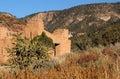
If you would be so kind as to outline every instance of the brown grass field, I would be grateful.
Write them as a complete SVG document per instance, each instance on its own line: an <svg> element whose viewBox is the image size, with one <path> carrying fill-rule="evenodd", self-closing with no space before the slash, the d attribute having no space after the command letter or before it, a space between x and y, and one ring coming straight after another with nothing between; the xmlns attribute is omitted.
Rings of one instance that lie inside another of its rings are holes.
<svg viewBox="0 0 120 79"><path fill-rule="evenodd" d="M0 73L0 79L120 79L120 66L119 53L120 53L117 49L117 51L112 51L111 49L107 48L106 48L100 53L91 51L87 52L80 53L69 55L68 55L63 63L61 63L55 67L52 68L48 70L17 70L8 70L10 71L4 70L6 71L1 70Z"/></svg>

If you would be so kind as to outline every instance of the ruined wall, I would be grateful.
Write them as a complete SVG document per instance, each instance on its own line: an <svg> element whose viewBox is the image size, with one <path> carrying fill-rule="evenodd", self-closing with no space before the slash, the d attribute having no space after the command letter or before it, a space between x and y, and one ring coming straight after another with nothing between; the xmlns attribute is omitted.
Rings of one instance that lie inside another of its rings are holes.
<svg viewBox="0 0 120 79"><path fill-rule="evenodd" d="M58 44L56 46L56 56L59 56L70 53L71 46L71 42L68 38L68 30L66 29L58 29L54 31L53 34L55 37L56 42L57 40L56 44L58 41Z"/></svg>
<svg viewBox="0 0 120 79"><path fill-rule="evenodd" d="M24 29L23 35L26 37L31 38L36 37L34 36L40 35L43 31L44 29L43 22L40 20L35 21L37 20L32 20L28 22Z"/></svg>
<svg viewBox="0 0 120 79"><path fill-rule="evenodd" d="M23 37L32 38L38 35L41 35L42 32L45 32L47 36L51 38L53 41L56 47L55 46L55 50L53 56L53 57L55 56L59 56L70 53L71 46L71 42L68 38L68 30L66 29L60 29L56 30L52 33L48 32L49 31L44 30L44 25L42 20L31 20L27 23L26 27L25 25L22 31L18 31L21 32L23 32ZM17 34L16 32L8 30L8 29L4 27L0 27L0 62L4 63L6 62L8 58L8 54L5 48L12 46L12 42L11 40L12 38L11 34Z"/></svg>
<svg viewBox="0 0 120 79"><path fill-rule="evenodd" d="M8 58L8 54L6 50L6 48L11 47L12 42L11 39L12 38L11 34L13 34L13 32L9 30L7 29L9 28L3 27L1 25L0 30L0 63L5 63L6 62Z"/></svg>
<svg viewBox="0 0 120 79"><path fill-rule="evenodd" d="M8 38L7 37L7 36L9 33L8 29L4 27L0 27L0 39Z"/></svg>
<svg viewBox="0 0 120 79"><path fill-rule="evenodd" d="M58 29L53 32L54 33L47 32L49 31L44 30L44 25L42 21L43 20L35 20L33 19L27 23L27 26L25 26L24 33L22 34L25 34L25 37L32 38L36 36L42 34L40 33L45 32L47 36L51 38L56 46L55 49L54 56L60 56L64 54L70 53L71 46L71 42L68 38L69 34L68 36L69 31L66 29Z"/></svg>

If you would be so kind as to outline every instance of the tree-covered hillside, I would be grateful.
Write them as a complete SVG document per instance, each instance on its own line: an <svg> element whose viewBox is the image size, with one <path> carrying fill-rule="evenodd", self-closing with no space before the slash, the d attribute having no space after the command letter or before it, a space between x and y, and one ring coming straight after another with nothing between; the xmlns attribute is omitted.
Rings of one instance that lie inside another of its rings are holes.
<svg viewBox="0 0 120 79"><path fill-rule="evenodd" d="M107 46L108 45L117 43L115 42L120 42L120 34L119 36L120 30L120 2L116 2L118 3L101 3L93 4L81 5L77 6L67 9L59 11L53 11L36 13L31 15L26 16L24 19L28 20L31 19L42 19L44 23L45 27L45 29L51 32L58 28L66 28L70 30L70 33L74 36L71 38L72 42L72 49L77 48L81 50L84 50L90 47L101 45Z"/></svg>
<svg viewBox="0 0 120 79"><path fill-rule="evenodd" d="M103 3L93 4L81 5L77 6L67 9L59 11L55 11L43 12L37 13L30 15L26 16L24 19L28 20L33 18L37 19L41 19L40 18L44 21L44 23L46 30L50 31L51 32L58 28L66 28L70 30L72 32L78 33L79 31L79 33L88 31L89 28L93 28L94 29L99 28L99 27L104 25L105 24L110 21L112 21L113 17L115 19L119 19L120 17L120 4L119 2L117 3Z"/></svg>

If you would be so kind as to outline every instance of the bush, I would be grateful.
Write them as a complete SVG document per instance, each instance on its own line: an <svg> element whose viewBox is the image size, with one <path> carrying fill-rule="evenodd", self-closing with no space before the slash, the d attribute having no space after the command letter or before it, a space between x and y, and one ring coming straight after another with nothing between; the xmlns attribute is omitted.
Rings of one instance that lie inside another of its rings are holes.
<svg viewBox="0 0 120 79"><path fill-rule="evenodd" d="M91 38L87 37L89 36L85 34L85 35L79 37L75 36L72 38L71 37L72 42L72 46L73 44L72 48L75 49L75 45L79 50L86 50L90 48L91 46L92 48L92 42ZM73 48L73 46L74 46L74 47Z"/></svg>
<svg viewBox="0 0 120 79"><path fill-rule="evenodd" d="M21 37L21 34L16 35L15 34L13 39L15 43L13 43L13 47L12 48L8 48L8 53L10 53L10 57L9 61L12 66L17 67L20 69L26 69L33 68L31 69L41 68L42 66L41 62L42 64L43 62L48 60L49 59L49 55L48 50L53 44L51 39L46 36L45 33L41 33L43 34L39 36L36 36L36 37L32 39L24 38Z"/></svg>

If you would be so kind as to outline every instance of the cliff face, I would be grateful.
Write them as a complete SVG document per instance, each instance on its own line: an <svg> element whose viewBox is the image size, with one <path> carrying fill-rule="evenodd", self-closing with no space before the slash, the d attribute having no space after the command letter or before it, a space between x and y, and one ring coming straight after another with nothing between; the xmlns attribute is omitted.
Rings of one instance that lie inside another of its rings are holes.
<svg viewBox="0 0 120 79"><path fill-rule="evenodd" d="M24 18L28 21L29 20L42 20L44 23L45 26L46 24L47 26L48 22L52 21L55 16L56 16L56 12L46 12L42 13L39 13L33 14L29 16L27 16Z"/></svg>
<svg viewBox="0 0 120 79"><path fill-rule="evenodd" d="M60 28L66 28L70 30L72 32L84 32L88 31L87 29L91 27L94 28L99 27L104 25L108 22L112 20L113 20L114 16L117 20L120 19L120 3L102 3L100 4L93 4L77 6L72 8L67 9L60 11L55 11L39 13L33 14L29 16L25 17L25 19L27 18L31 19L35 18L36 20L38 19L42 19L44 23L45 27L48 31L53 32L55 29Z"/></svg>

